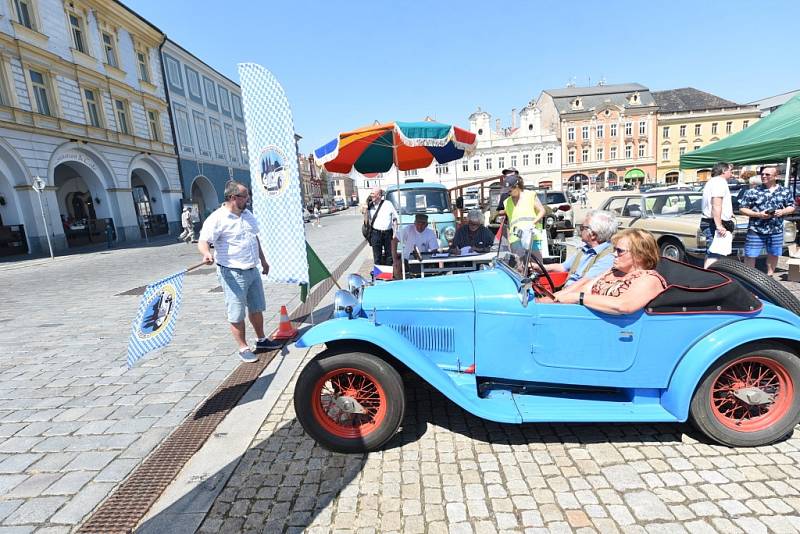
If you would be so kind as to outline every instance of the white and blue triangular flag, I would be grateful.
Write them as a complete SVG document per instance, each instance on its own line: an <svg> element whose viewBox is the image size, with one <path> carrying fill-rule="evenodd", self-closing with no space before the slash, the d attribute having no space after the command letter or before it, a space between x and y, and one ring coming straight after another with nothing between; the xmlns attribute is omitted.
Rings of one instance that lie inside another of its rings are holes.
<svg viewBox="0 0 800 534"><path fill-rule="evenodd" d="M182 298L182 287L185 271L181 271L147 286L140 302L138 313L132 325L132 329L128 347L127 364L129 369L143 356L152 351L165 346L172 340L174 330Z"/></svg>

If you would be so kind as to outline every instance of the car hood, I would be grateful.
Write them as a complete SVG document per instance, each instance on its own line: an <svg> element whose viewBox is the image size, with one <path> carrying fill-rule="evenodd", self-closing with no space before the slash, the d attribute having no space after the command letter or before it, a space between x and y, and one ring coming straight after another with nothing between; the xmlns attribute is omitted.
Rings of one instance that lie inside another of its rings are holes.
<svg viewBox="0 0 800 534"><path fill-rule="evenodd" d="M450 275L375 284L365 289L363 294L362 309L367 313L374 309L381 310L460 311L469 311L474 310L474 292L472 283L468 275Z"/></svg>

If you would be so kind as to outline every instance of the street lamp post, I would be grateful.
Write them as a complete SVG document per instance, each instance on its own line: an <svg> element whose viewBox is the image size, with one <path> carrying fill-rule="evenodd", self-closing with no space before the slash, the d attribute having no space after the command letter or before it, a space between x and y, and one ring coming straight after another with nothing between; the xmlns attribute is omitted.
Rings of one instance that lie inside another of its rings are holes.
<svg viewBox="0 0 800 534"><path fill-rule="evenodd" d="M42 193L46 186L45 182L38 176L33 178L32 188L36 191L39 203L46 237L49 249L51 259L54 259L54 254L49 233L49 228L42 201Z"/></svg>

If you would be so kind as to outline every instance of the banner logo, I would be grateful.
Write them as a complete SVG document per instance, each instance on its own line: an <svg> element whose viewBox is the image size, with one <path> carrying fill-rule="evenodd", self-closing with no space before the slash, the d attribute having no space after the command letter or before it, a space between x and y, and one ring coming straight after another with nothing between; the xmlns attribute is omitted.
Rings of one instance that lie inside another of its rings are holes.
<svg viewBox="0 0 800 534"><path fill-rule="evenodd" d="M286 166L285 167L286 158L281 150L275 146L268 146L262 150L260 158L261 176L261 183L265 191L268 196L276 196L280 195L285 191L289 181Z"/></svg>
<svg viewBox="0 0 800 534"><path fill-rule="evenodd" d="M176 289L173 285L168 283L160 288L159 292L152 296L145 306L145 312L136 334L139 339L145 340L153 337L161 333L169 322L174 309L174 305L176 300Z"/></svg>
<svg viewBox="0 0 800 534"><path fill-rule="evenodd" d="M133 322L128 347L127 362L128 368L132 367L139 359L150 352L167 345L172 339L181 303L183 281L186 271L182 271L148 285L142 296L137 314Z"/></svg>

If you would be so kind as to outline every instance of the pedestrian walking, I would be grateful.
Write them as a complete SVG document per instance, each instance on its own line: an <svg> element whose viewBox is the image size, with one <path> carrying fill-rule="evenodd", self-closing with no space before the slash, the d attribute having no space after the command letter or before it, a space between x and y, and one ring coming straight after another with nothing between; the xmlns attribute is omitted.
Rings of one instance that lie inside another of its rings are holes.
<svg viewBox="0 0 800 534"><path fill-rule="evenodd" d="M712 167L711 177L704 186L701 208L702 214L700 225L700 230L705 235L706 245L706 256L704 267L708 268L719 259L722 255L708 251L715 238L725 238L729 232L734 232L735 228L733 217L732 199L728 182L732 175L732 164L724 162L719 162Z"/></svg>
<svg viewBox="0 0 800 534"><path fill-rule="evenodd" d="M193 223L191 213L191 208L188 206L184 206L181 217L181 222L183 230L178 239L179 241L183 241L187 244L194 240Z"/></svg>
<svg viewBox="0 0 800 534"><path fill-rule="evenodd" d="M585 189L582 188L579 193L579 198L582 209L587 207L587 195Z"/></svg>
<svg viewBox="0 0 800 534"><path fill-rule="evenodd" d="M373 251L373 260L375 265L391 265L393 261L391 250L391 245L393 234L393 224L398 218L397 213L392 203L384 198L382 189L377 188L372 191L372 207L368 212L371 229L369 241Z"/></svg>
<svg viewBox="0 0 800 534"><path fill-rule="evenodd" d="M783 251L784 217L795 211L795 202L790 190L777 183L777 167L773 166L763 167L761 173L762 185L746 191L740 201L740 212L749 217L749 223L745 246L745 263L754 268L756 258L760 255L762 250L766 248L767 256L767 275L773 275L779 258Z"/></svg>
<svg viewBox="0 0 800 534"><path fill-rule="evenodd" d="M241 183L232 180L227 183L224 192L225 202L206 219L201 230L198 248L206 264L217 263L217 273L224 293L230 330L239 348L239 355L242 361L250 363L258 360L256 353L279 348L281 345L267 338L264 333L263 315L266 305L261 273L268 274L269 267L258 238L258 224L252 213L246 207L249 197L248 189ZM245 314L257 335L255 347L251 349L246 340ZM214 245L215 255L210 252L210 245Z"/></svg>
<svg viewBox="0 0 800 534"><path fill-rule="evenodd" d="M320 220L321 216L321 211L319 205L315 205L314 210L315 225L321 228L321 224Z"/></svg>

